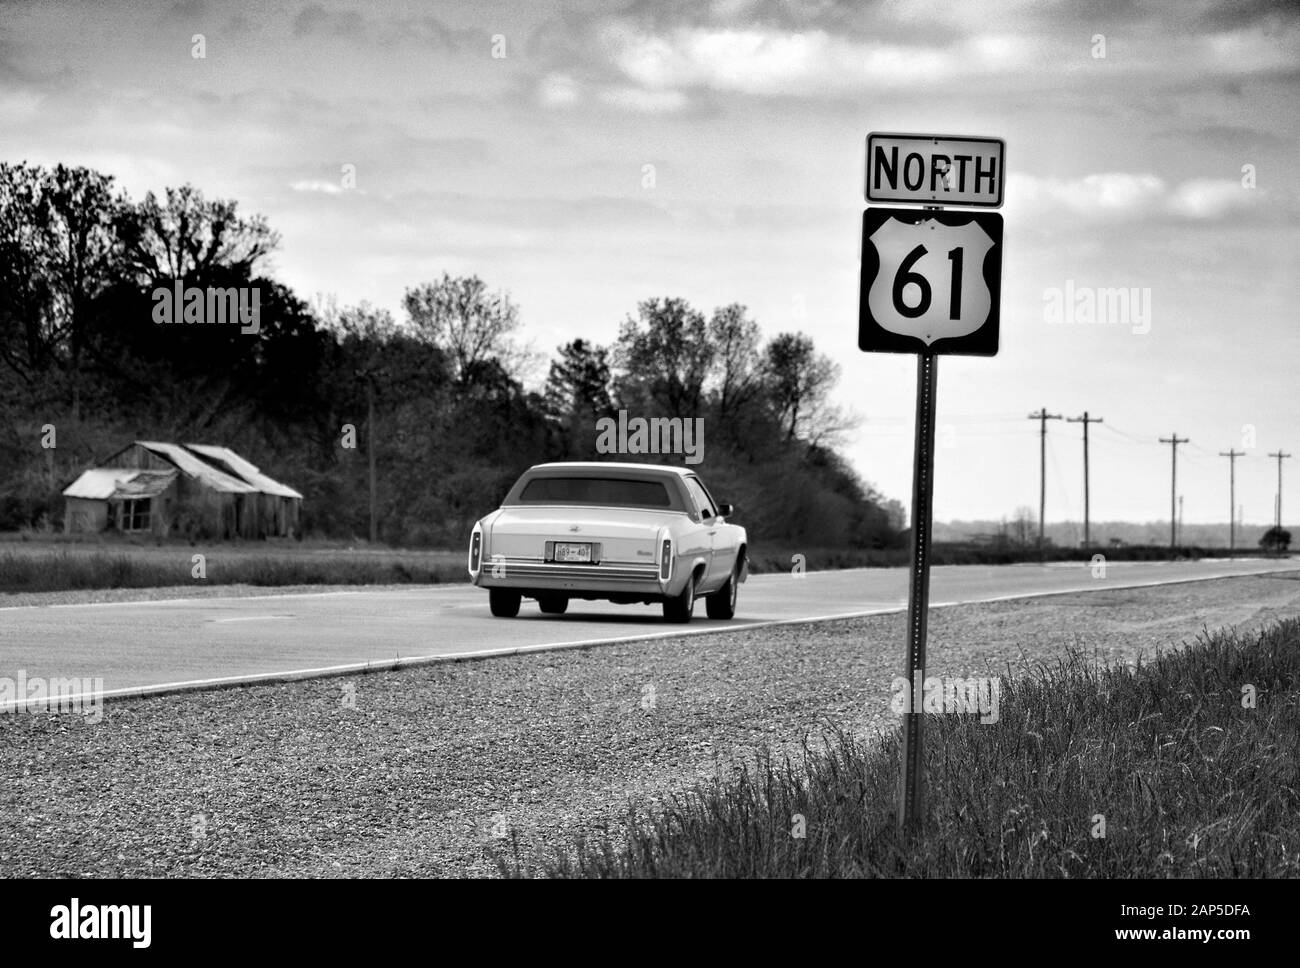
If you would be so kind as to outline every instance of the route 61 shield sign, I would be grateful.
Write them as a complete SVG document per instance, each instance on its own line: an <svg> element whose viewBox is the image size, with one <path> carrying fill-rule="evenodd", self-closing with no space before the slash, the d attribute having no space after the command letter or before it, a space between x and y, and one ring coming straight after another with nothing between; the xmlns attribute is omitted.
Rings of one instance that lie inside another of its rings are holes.
<svg viewBox="0 0 1300 968"><path fill-rule="evenodd" d="M862 351L994 356L998 351L1003 222L1001 214L986 212L965 212L873 207L864 210L860 287L859 347Z"/></svg>

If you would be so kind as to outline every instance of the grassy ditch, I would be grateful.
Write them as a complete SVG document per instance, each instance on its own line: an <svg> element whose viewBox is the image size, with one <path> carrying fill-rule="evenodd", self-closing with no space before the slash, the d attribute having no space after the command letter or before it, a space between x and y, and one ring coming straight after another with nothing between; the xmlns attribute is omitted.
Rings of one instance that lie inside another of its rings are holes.
<svg viewBox="0 0 1300 968"><path fill-rule="evenodd" d="M467 580L464 554L457 552L412 554L356 553L340 550L316 554L257 552L172 545L160 548L80 549L49 547L0 549L0 593L43 592L82 589L162 587L215 584L246 584L258 586L316 585L425 584ZM201 575L197 574L196 554L203 555Z"/></svg>
<svg viewBox="0 0 1300 968"><path fill-rule="evenodd" d="M506 877L698 878L809 877L1300 877L1300 620L1291 619L1246 638L1230 631L1203 636L1194 644L1138 665L1100 668L1078 653L1002 683L999 718L986 725L977 714L926 716L926 816L922 835L904 843L895 833L895 793L899 770L898 733L875 740L830 731L795 759L761 755L741 772L676 796L659 812L631 811L618 833L585 837L545 857L523 857L517 845L497 858Z"/></svg>

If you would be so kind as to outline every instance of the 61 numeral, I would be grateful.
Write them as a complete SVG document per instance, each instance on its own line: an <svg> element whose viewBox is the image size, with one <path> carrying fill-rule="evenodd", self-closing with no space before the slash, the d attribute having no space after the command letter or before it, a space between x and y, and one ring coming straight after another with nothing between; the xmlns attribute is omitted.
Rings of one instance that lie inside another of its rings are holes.
<svg viewBox="0 0 1300 968"><path fill-rule="evenodd" d="M931 287L927 278L919 273L911 271L913 264L928 252L924 245L917 245L900 264L892 284L892 301L895 310L903 317L913 319L924 315L930 307L932 296ZM961 314L961 296L963 265L963 248L959 246L948 251L947 257L952 264L951 275L949 318L954 321L959 319ZM915 308L907 306L903 299L903 288L910 283L916 285L922 294Z"/></svg>

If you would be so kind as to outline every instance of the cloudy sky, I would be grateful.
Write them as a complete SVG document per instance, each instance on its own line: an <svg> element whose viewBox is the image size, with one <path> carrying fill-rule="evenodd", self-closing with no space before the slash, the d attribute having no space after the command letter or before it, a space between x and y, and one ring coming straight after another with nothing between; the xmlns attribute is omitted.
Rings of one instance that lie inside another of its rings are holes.
<svg viewBox="0 0 1300 968"><path fill-rule="evenodd" d="M191 3L0 4L0 156L15 162L84 164L112 174L133 197L186 182L266 216L284 239L273 272L307 299L321 292L399 310L403 288L446 272L478 274L520 303L528 339L542 352L577 336L608 343L639 299L679 294L706 311L731 301L746 304L767 335L801 329L843 366L837 401L863 418L844 448L865 478L906 503L910 492L914 359L856 350L864 139L871 130L1002 136L1008 144L1001 354L994 358L944 358L940 368L936 518L998 518L1038 499L1038 437L1030 410L1105 418L1091 430L1093 519L1157 520L1169 514L1169 434L1191 437L1178 453L1187 522L1227 520L1227 448L1238 448L1238 499L1249 522L1272 520L1278 447L1300 453L1300 192L1293 158L1300 146L1300 5L1240 0L1167 2L1013 0L632 2L242 3L195 0ZM1049 323L1045 310L1066 288L1149 291L1150 320ZM1082 517L1082 466L1079 424L1049 423L1048 520ZM1300 459L1289 465L1286 506L1300 514Z"/></svg>

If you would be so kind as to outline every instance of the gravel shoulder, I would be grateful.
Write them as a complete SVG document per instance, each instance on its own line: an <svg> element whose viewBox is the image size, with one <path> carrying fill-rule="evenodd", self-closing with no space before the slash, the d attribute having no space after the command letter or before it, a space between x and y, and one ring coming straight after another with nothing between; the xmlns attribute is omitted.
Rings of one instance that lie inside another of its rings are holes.
<svg viewBox="0 0 1300 968"><path fill-rule="evenodd" d="M901 664L906 618L900 614L412 668L403 671L108 703L98 724L72 714L0 714L0 876L193 877L492 876L500 832L514 826L530 849L568 842L580 831L618 820L630 800L644 808L738 763L763 744L791 750L829 722L868 734L891 727L890 684ZM938 608L931 614L928 674L968 676L1003 673L1080 648L1108 661L1127 661L1193 640L1204 628L1253 628L1300 613L1300 572Z"/></svg>

